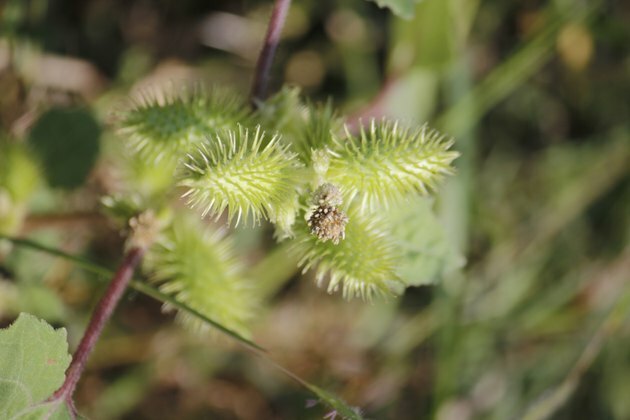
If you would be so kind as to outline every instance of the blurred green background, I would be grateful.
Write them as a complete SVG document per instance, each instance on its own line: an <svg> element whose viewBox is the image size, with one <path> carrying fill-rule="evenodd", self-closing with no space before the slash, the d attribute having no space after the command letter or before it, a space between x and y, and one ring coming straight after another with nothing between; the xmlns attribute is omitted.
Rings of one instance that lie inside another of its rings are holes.
<svg viewBox="0 0 630 420"><path fill-rule="evenodd" d="M435 206L448 237L434 285L410 288L402 298L366 304L330 296L294 271L285 274L286 282L274 285L254 328L254 340L269 349L270 356L295 373L360 407L368 419L630 419L630 3L619 1L524 1L422 0L408 20L364 0L328 1L294 0L272 72L272 87L293 84L314 100L329 99L351 119L388 115L409 124L428 122L456 139L458 173L442 189ZM115 170L122 143L111 128L111 116L135 91L191 79L231 87L246 96L272 4L268 1L134 0L15 0L0 2L0 232L27 236L113 267L120 256L122 240L119 229L100 213L99 197L122 188ZM311 395L260 359L238 349L230 341L192 335L173 323L171 314L162 314L159 302L129 292L97 348L78 390L77 405L91 419L284 419L323 418L325 407L307 407ZM66 261L0 242L0 325L7 326L22 310L67 327L73 349L103 288L90 274ZM235 232L239 250L249 261L256 262L274 246L264 229ZM433 235L430 227L413 235Z"/></svg>

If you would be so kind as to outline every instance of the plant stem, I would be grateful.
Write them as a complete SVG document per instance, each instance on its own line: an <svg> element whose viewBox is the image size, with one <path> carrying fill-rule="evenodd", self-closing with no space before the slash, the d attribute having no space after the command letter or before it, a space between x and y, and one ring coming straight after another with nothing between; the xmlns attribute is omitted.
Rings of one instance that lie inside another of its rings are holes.
<svg viewBox="0 0 630 420"><path fill-rule="evenodd" d="M285 22L287 13L292 0L276 0L269 23L263 47L257 61L251 94L250 101L255 108L257 101L264 100L267 94L269 81L269 76L271 67L280 38L281 33Z"/></svg>
<svg viewBox="0 0 630 420"><path fill-rule="evenodd" d="M53 395L50 400L63 400L69 407L73 415L76 411L72 399L77 384L83 372L88 357L99 338L106 323L110 318L115 307L120 300L147 248L139 247L134 247L127 252L122 262L111 281L105 293L97 305L82 339L74 355L71 363L66 373L66 378L63 384Z"/></svg>

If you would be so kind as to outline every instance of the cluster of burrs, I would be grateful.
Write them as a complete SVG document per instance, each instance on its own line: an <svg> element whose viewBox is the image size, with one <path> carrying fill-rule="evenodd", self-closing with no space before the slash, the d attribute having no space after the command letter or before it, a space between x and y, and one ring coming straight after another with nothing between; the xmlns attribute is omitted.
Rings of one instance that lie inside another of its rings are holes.
<svg viewBox="0 0 630 420"><path fill-rule="evenodd" d="M338 208L342 203L342 196L340 190L332 184L328 183L324 183L317 188L313 195L313 204L317 206L311 215L308 221L308 225L311 233L324 242L331 240L334 244L338 244L340 240L345 238L345 227L348 221L348 217L343 211Z"/></svg>

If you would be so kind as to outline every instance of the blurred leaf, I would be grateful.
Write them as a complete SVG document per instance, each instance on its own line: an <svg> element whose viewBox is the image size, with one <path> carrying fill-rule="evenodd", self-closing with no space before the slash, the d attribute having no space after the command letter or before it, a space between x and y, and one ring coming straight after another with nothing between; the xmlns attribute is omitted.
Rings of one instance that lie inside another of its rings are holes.
<svg viewBox="0 0 630 420"><path fill-rule="evenodd" d="M556 46L559 54L565 65L575 71L583 71L592 59L594 52L594 43L593 36L589 28L582 24L576 24L569 22L561 30L558 37Z"/></svg>
<svg viewBox="0 0 630 420"><path fill-rule="evenodd" d="M141 364L108 383L107 387L101 391L90 409L94 417L103 418L122 418L132 412L134 408L143 400L150 391L154 374L148 364Z"/></svg>
<svg viewBox="0 0 630 420"><path fill-rule="evenodd" d="M14 35L19 24L24 18L28 6L24 3L18 0L10 0L1 5L0 12L0 33L10 36Z"/></svg>
<svg viewBox="0 0 630 420"><path fill-rule="evenodd" d="M38 179L37 169L27 152L19 143L13 143L6 139L0 139L0 190L5 190L11 197L13 201L20 203L26 200L35 189Z"/></svg>
<svg viewBox="0 0 630 420"><path fill-rule="evenodd" d="M420 67L416 67L412 70L408 71L399 78L392 81L391 89L384 99L383 108L387 111L387 115L406 122L411 122L414 124L421 124L429 119L436 105L439 91L439 72ZM422 92L421 96L417 92Z"/></svg>
<svg viewBox="0 0 630 420"><path fill-rule="evenodd" d="M423 0L370 0L378 4L379 7L384 8L388 8L395 14L405 19L409 19L413 18L416 3L418 3Z"/></svg>
<svg viewBox="0 0 630 420"><path fill-rule="evenodd" d="M400 251L401 259L398 265L397 273L406 284L416 286L426 284L433 284L443 274L463 266L464 257L458 253L454 247L448 242L442 225L431 210L431 200L418 197L401 206L396 207L388 216L392 221L392 227L391 231L394 239L397 243L397 247Z"/></svg>
<svg viewBox="0 0 630 420"><path fill-rule="evenodd" d="M0 419L39 419L47 415L57 419L68 418L65 408L58 402L42 404L64 381L65 371L71 360L68 350L65 329L54 330L51 326L31 315L22 313L10 327L0 331Z"/></svg>
<svg viewBox="0 0 630 420"><path fill-rule="evenodd" d="M392 64L400 72L407 69L410 65L436 68L449 63L455 54L454 42L455 30L451 13L451 7L450 2L441 0L425 0L417 7L415 16L412 20L395 22L392 53Z"/></svg>
<svg viewBox="0 0 630 420"><path fill-rule="evenodd" d="M9 316L15 314L16 310L15 309L18 298L17 286L9 281L6 281L4 277L4 272L0 275L0 317L4 318ZM3 272L4 271L4 267L1 267ZM0 248L1 250L1 243Z"/></svg>
<svg viewBox="0 0 630 420"><path fill-rule="evenodd" d="M42 115L35 124L29 136L29 142L39 156L47 179L50 186L68 189L75 188L83 184L97 159L100 147L99 142L101 129L94 117L89 111L82 109L51 109Z"/></svg>
<svg viewBox="0 0 630 420"><path fill-rule="evenodd" d="M260 261L250 268L245 275L246 278L255 279L256 294L263 299L267 299L271 297L281 289L297 272L299 260L298 256L289 251L295 245L290 241L285 241L276 247Z"/></svg>
<svg viewBox="0 0 630 420"><path fill-rule="evenodd" d="M27 312L35 316L45 319L50 322L59 322L65 320L65 307L59 295L44 284L25 281L24 280L21 272L19 276L20 280L15 283L10 280L8 281L3 280L3 276L0 272L0 318L5 317L15 317L21 312ZM28 264L32 259L24 263Z"/></svg>
<svg viewBox="0 0 630 420"><path fill-rule="evenodd" d="M627 356L627 350L630 344L627 335L620 340L610 340L605 349L602 359L602 368L606 373L600 394L610 407L613 417L621 419L626 418L630 418L630 401L627 397L630 393L630 366L630 360Z"/></svg>
<svg viewBox="0 0 630 420"><path fill-rule="evenodd" d="M626 324L630 307L630 293L621 293L601 324L590 337L579 357L569 371L562 382L552 390L545 390L543 394L527 408L525 412L520 418L527 420L541 420L551 418L569 399L579 386L580 381L599 355L607 340L614 336ZM628 270L623 270L624 278Z"/></svg>
<svg viewBox="0 0 630 420"><path fill-rule="evenodd" d="M21 311L25 311L52 322L59 321L64 319L64 305L59 296L53 291L45 285L41 284L34 285L20 284L17 290L17 301L15 305Z"/></svg>
<svg viewBox="0 0 630 420"><path fill-rule="evenodd" d="M11 233L18 230L26 213L26 205L37 184L39 175L36 167L20 143L11 143L8 139L0 138L0 232Z"/></svg>
<svg viewBox="0 0 630 420"><path fill-rule="evenodd" d="M498 66L482 81L469 91L444 113L440 116L438 126L442 127L455 137L459 137L478 122L489 110L519 87L542 67L552 55L558 33L567 17L560 15L551 17L548 23L508 59ZM588 4L583 10L578 9L573 17L573 23L582 24L592 19L600 5L601 1L595 1Z"/></svg>

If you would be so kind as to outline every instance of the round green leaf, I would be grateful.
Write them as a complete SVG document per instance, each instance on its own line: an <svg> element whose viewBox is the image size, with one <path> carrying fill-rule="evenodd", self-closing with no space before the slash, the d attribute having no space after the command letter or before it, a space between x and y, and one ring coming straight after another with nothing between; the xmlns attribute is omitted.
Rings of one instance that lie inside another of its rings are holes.
<svg viewBox="0 0 630 420"><path fill-rule="evenodd" d="M82 185L95 163L99 153L99 141L101 129L97 121L89 111L82 109L51 109L42 115L34 126L30 134L29 142L40 159L46 179L51 187L71 189Z"/></svg>
<svg viewBox="0 0 630 420"><path fill-rule="evenodd" d="M71 359L69 355L65 329L54 329L44 321L23 312L14 323L6 329L0 329L0 418L7 419L43 418L42 414L49 414L56 419L64 418L63 408L56 404L42 404L63 383L66 371Z"/></svg>

